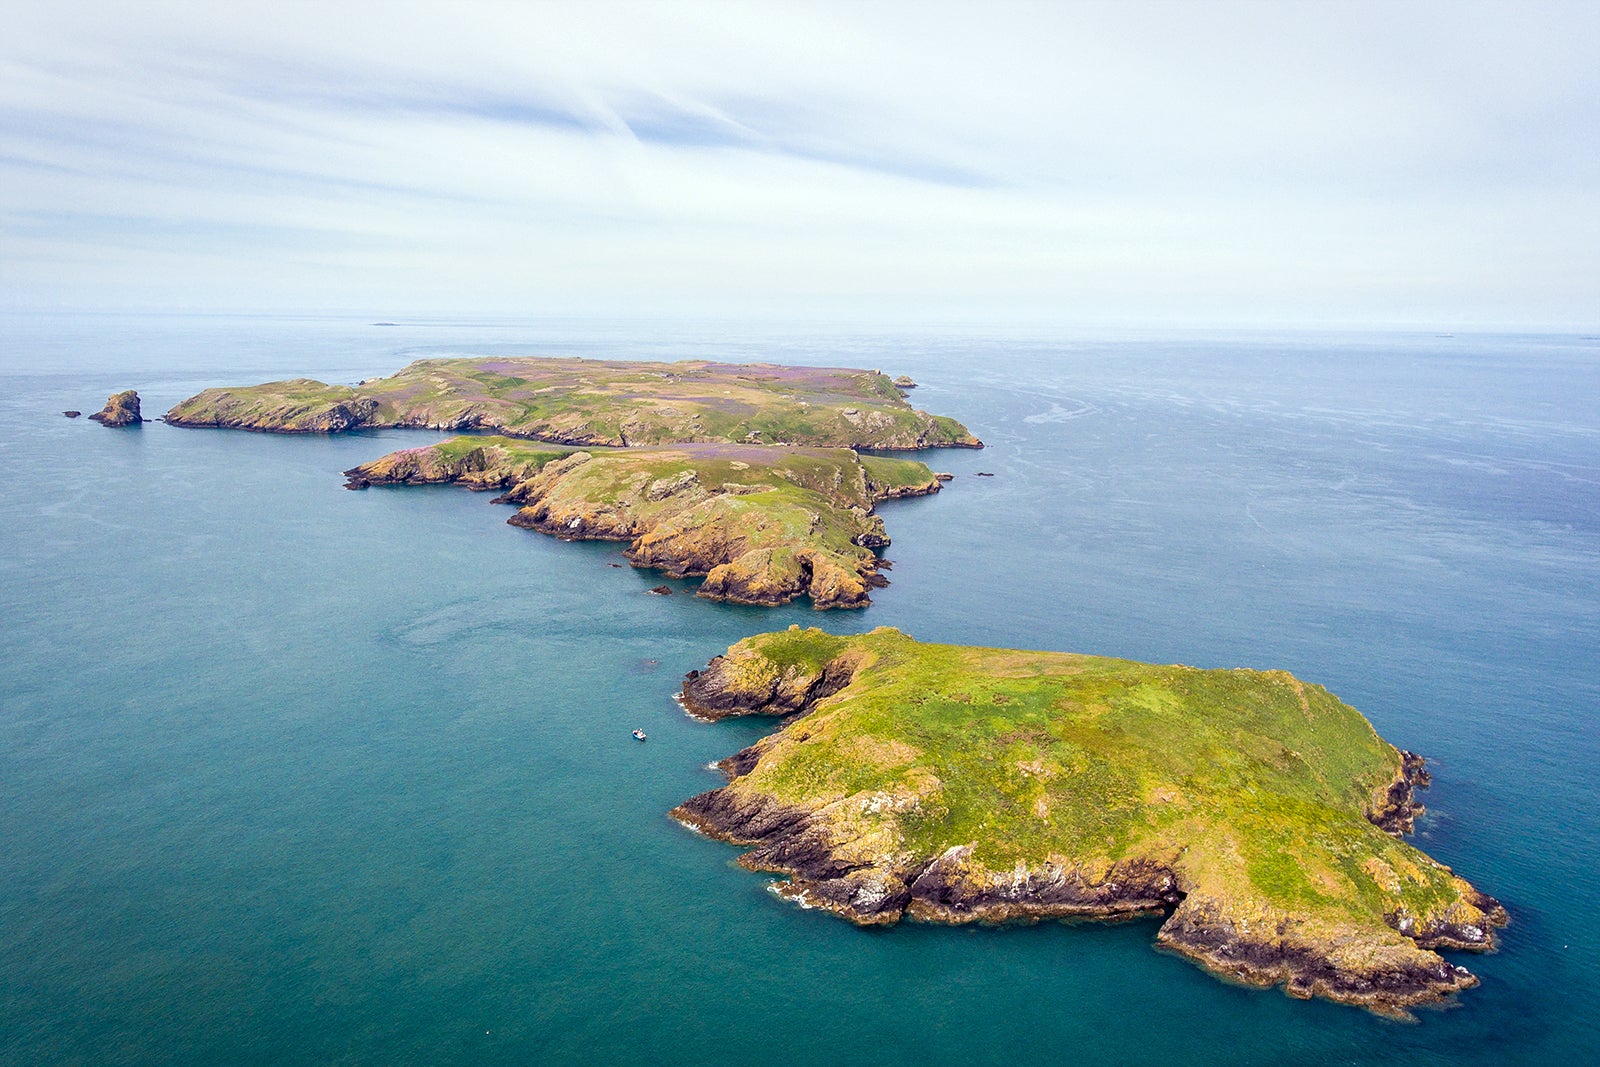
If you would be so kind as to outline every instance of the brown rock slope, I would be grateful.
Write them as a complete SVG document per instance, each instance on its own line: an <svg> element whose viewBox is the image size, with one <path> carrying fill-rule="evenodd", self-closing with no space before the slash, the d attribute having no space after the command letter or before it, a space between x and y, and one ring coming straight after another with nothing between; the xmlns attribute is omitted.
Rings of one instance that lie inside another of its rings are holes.
<svg viewBox="0 0 1600 1067"><path fill-rule="evenodd" d="M111 395L101 411L89 416L90 419L108 427L123 427L142 424L139 398L136 391L129 390Z"/></svg>

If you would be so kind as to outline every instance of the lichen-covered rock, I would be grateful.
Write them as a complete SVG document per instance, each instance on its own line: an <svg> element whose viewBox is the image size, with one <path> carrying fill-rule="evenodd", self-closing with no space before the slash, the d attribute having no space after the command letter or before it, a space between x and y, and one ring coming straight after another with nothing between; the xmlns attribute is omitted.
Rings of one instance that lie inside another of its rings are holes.
<svg viewBox="0 0 1600 1067"><path fill-rule="evenodd" d="M546 464L568 457L569 452L552 448L533 448L520 441L507 446L492 438L462 437L437 445L401 450L364 465L345 471L347 489L362 489L374 485L456 483L475 490L506 489L535 476Z"/></svg>
<svg viewBox="0 0 1600 1067"><path fill-rule="evenodd" d="M370 426L398 424L378 420L379 401L363 395L355 388L328 385L317 380L301 378L253 388L208 390L173 407L165 416L165 421L173 426L225 428L288 433L337 433Z"/></svg>
<svg viewBox="0 0 1600 1067"><path fill-rule="evenodd" d="M863 657L848 654L844 640L815 630L801 631L796 625L786 635L792 642L806 643L792 654L774 658L765 650L743 643L714 658L704 670L690 671L680 692L685 709L697 717L710 720L747 715L788 715L800 712L849 685Z"/></svg>
<svg viewBox="0 0 1600 1067"><path fill-rule="evenodd" d="M125 427L142 423L139 397L136 391L129 390L111 395L101 411L89 416L90 419L109 427Z"/></svg>
<svg viewBox="0 0 1600 1067"><path fill-rule="evenodd" d="M781 547L754 549L739 554L729 562L714 564L707 572L698 594L707 598L745 604L770 606L786 603L810 590L810 567L793 548ZM665 558L660 552L663 543L659 542L649 546L651 554L635 553L634 558L641 563ZM824 606L814 600L817 607Z"/></svg>

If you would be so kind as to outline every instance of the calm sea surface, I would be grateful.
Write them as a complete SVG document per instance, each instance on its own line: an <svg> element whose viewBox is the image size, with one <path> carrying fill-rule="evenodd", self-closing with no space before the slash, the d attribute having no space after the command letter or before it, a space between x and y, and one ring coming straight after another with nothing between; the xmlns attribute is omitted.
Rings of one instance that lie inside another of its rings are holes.
<svg viewBox="0 0 1600 1067"><path fill-rule="evenodd" d="M379 327L348 319L0 317L0 1059L7 1063L753 1063L1585 1063L1600 1060L1600 723L1600 339L1552 336L859 334L549 323L440 323ZM1464 959L1484 985L1411 1025L1223 983L1151 947L1156 924L866 930L782 903L727 847L686 832L664 812L721 780L705 765L751 742L771 724L689 722L670 700L680 677L744 635L797 622L848 633L888 623L927 640L1080 651L1211 667L1286 668L1357 705L1392 742L1429 755L1435 783L1415 843L1507 903L1514 918L1498 955ZM204 387L302 375L349 383L430 355L490 353L842 363L913 375L917 405L960 418L991 447L928 457L958 477L937 497L885 505L894 582L862 613L748 609L643 593L659 576L618 568L618 545L571 545L505 525L508 510L454 487L343 491L339 471L431 435L390 431L324 438L166 428L111 431L61 410L97 411L109 391L137 387L150 417Z"/></svg>

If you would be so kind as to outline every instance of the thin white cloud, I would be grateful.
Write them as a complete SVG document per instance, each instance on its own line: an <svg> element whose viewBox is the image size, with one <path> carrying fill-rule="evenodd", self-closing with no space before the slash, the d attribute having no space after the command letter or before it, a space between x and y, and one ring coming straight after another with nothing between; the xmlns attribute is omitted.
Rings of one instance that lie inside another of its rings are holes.
<svg viewBox="0 0 1600 1067"><path fill-rule="evenodd" d="M327 306L438 311L657 311L1058 318L1593 323L1600 278L1598 19L1582 5L962 4L73 4L22 3L0 48L0 283L11 305Z"/></svg>

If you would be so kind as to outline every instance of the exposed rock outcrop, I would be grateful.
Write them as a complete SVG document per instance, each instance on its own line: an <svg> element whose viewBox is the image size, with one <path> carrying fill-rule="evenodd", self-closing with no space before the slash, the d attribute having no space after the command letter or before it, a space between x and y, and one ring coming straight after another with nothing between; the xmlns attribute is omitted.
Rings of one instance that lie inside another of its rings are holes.
<svg viewBox="0 0 1600 1067"><path fill-rule="evenodd" d="M129 390L111 395L101 411L89 416L90 419L109 427L124 427L141 424L142 420L139 397L136 391Z"/></svg>
<svg viewBox="0 0 1600 1067"><path fill-rule="evenodd" d="M685 710L698 718L714 720L735 716L787 716L809 711L817 702L844 689L853 679L862 657L842 654L819 662L796 661L780 664L757 651L737 646L724 655L716 656L704 670L691 670L682 684L680 697Z"/></svg>
<svg viewBox="0 0 1600 1067"><path fill-rule="evenodd" d="M1422 756L1401 749L1402 765L1394 780L1389 784L1369 815L1372 822L1387 832L1397 835L1413 833L1415 818L1426 810L1415 798L1415 789L1428 787L1431 780Z"/></svg>

